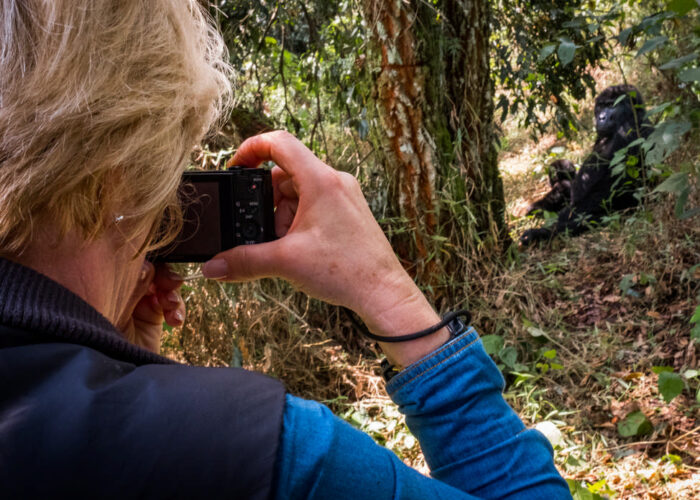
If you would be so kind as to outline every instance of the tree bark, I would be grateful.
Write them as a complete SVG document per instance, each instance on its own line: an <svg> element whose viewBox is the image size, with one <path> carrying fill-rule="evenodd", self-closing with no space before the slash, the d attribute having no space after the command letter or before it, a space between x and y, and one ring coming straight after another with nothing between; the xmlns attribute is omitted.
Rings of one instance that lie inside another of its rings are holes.
<svg viewBox="0 0 700 500"><path fill-rule="evenodd" d="M434 285L450 259L452 266L465 259L453 259L445 250L441 236L449 237L457 246L470 249L470 257L495 254L507 239L502 182L497 167L497 156L493 124L494 90L489 67L490 8L488 0L440 0L436 3L394 0L364 0L364 14L381 61L375 79L377 106L393 211L407 223L408 231L392 238L401 259L414 266L414 273L422 284Z"/></svg>
<svg viewBox="0 0 700 500"><path fill-rule="evenodd" d="M429 258L432 245L431 238L438 230L435 194L437 172L436 168L435 147L431 142L423 111L425 106L423 91L425 84L425 70L420 66L417 52L418 46L413 29L416 19L416 10L400 1L369 0L364 3L364 12L381 57L380 66L374 81L385 165L390 188L389 198L396 215L402 218L410 231L392 237L398 255L408 267L414 267L415 275L428 277L436 272L436 261Z"/></svg>
<svg viewBox="0 0 700 500"><path fill-rule="evenodd" d="M444 0L443 5L444 31L446 39L460 42L457 50L446 50L434 41L438 37L426 37L426 47L431 54L443 53L441 58L432 57L428 60L439 61L432 70L436 75L439 68L445 79L445 91L436 92L437 86L429 87L428 105L443 110L435 115L436 120L447 119L447 127L455 155L451 164L458 167L466 184L466 198L473 214L475 235L480 242L489 241L488 249L509 242L505 220L505 207L503 185L498 168L496 139L494 131L494 87L490 69L490 3L486 0ZM440 130L445 124L436 123L435 129Z"/></svg>

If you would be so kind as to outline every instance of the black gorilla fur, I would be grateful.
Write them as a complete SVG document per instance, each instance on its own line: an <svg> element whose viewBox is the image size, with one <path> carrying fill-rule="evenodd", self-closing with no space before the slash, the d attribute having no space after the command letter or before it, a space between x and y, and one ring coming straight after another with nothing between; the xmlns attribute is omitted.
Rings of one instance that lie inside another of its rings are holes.
<svg viewBox="0 0 700 500"><path fill-rule="evenodd" d="M638 200L634 195L640 183L625 173L619 176L612 176L610 164L616 152L628 146L639 137L648 137L652 128L646 118L641 93L632 85L620 85L607 88L595 100L595 116L597 136L592 152L586 159L570 185L570 191L566 194L566 182L558 180L558 166L553 165L557 181L552 183L552 190L541 200L534 203L528 213L539 210L559 211L555 226L531 229L523 233L520 240L525 247L540 240L548 240L558 233L579 234L585 231L591 223L599 222L603 216L611 211L626 209L638 205ZM629 148L626 155L640 158L641 151L638 145ZM550 183L553 176L550 170Z"/></svg>
<svg viewBox="0 0 700 500"><path fill-rule="evenodd" d="M572 182L576 174L575 166L570 160L557 160L550 165L548 172L551 189L543 198L531 204L526 215L541 215L543 211L558 212L564 208L570 203Z"/></svg>

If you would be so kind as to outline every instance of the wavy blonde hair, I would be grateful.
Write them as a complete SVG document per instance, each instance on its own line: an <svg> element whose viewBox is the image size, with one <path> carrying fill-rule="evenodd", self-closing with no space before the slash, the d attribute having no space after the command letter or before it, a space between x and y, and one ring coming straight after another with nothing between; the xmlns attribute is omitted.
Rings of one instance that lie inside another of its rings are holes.
<svg viewBox="0 0 700 500"><path fill-rule="evenodd" d="M158 228L164 213L179 214L175 192L192 146L199 142L227 104L231 93L231 69L226 60L225 46L207 14L196 0L0 0L0 253L20 253L34 239L37 226L49 224L63 236L76 229L88 242L100 236L116 221L126 240L149 232L143 247L156 246Z"/></svg>

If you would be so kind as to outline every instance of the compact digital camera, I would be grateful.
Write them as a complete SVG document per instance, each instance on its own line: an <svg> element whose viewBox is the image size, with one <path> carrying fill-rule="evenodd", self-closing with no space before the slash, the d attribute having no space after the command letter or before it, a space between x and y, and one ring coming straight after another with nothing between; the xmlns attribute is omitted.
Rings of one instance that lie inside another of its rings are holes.
<svg viewBox="0 0 700 500"><path fill-rule="evenodd" d="M270 171L256 168L233 167L227 170L215 171L188 171L183 174L179 194L182 205L184 222L182 230L172 244L158 251L152 260L159 262L205 262L220 252L238 246L275 240L273 191Z"/></svg>

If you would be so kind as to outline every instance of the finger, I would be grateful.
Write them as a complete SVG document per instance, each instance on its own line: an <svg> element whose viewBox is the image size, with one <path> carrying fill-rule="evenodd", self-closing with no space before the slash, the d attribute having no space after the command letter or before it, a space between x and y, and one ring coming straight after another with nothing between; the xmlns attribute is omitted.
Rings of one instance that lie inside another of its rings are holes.
<svg viewBox="0 0 700 500"><path fill-rule="evenodd" d="M166 264L160 264L155 267L155 273L153 278L153 282L155 285L156 292L167 292L173 290L179 289L184 282L184 277L172 271L170 267Z"/></svg>
<svg viewBox="0 0 700 500"><path fill-rule="evenodd" d="M276 241L251 245L242 245L221 253L217 255L202 266L202 274L209 279L217 279L227 281L249 281L266 277L278 276L278 256L283 254L284 239Z"/></svg>
<svg viewBox="0 0 700 500"><path fill-rule="evenodd" d="M276 166L271 169L271 176L273 185L277 185L281 182L290 178L288 174L278 166Z"/></svg>
<svg viewBox="0 0 700 500"><path fill-rule="evenodd" d="M291 177L306 176L311 176L320 169L331 169L322 162L305 146L297 139L286 131L276 131L252 137L243 142L229 163L235 165L256 166L265 161L273 161Z"/></svg>
<svg viewBox="0 0 700 500"><path fill-rule="evenodd" d="M166 323L170 326L175 327L179 327L183 325L185 320L186 315L186 311L184 303L180 303L179 307L171 311L165 312L164 317Z"/></svg>
<svg viewBox="0 0 700 500"><path fill-rule="evenodd" d="M277 187L279 194L283 197L291 199L297 199L298 195L292 179L290 178L280 182Z"/></svg>
<svg viewBox="0 0 700 500"><path fill-rule="evenodd" d="M275 231L277 236L281 238L287 234L291 227L294 221L298 207L299 201L296 199L283 198L278 205L275 214Z"/></svg>
<svg viewBox="0 0 700 500"><path fill-rule="evenodd" d="M143 297L137 304L133 312L132 317L136 320L155 325L163 322L163 312L155 295L149 295Z"/></svg>
<svg viewBox="0 0 700 500"><path fill-rule="evenodd" d="M161 308L164 313L170 312L175 310L179 308L183 301L180 295L177 290L172 290L168 291L162 291L157 294L158 301Z"/></svg>
<svg viewBox="0 0 700 500"><path fill-rule="evenodd" d="M275 207L277 206L281 199L285 197L290 198L298 198L298 195L294 187L294 184L290 176L279 167L275 166L271 171Z"/></svg>
<svg viewBox="0 0 700 500"><path fill-rule="evenodd" d="M186 314L186 309L183 300L177 291L172 290L166 293L159 293L145 296L137 305L133 314L134 319L152 324L160 324L164 319L168 325L175 327L181 326L184 322Z"/></svg>

